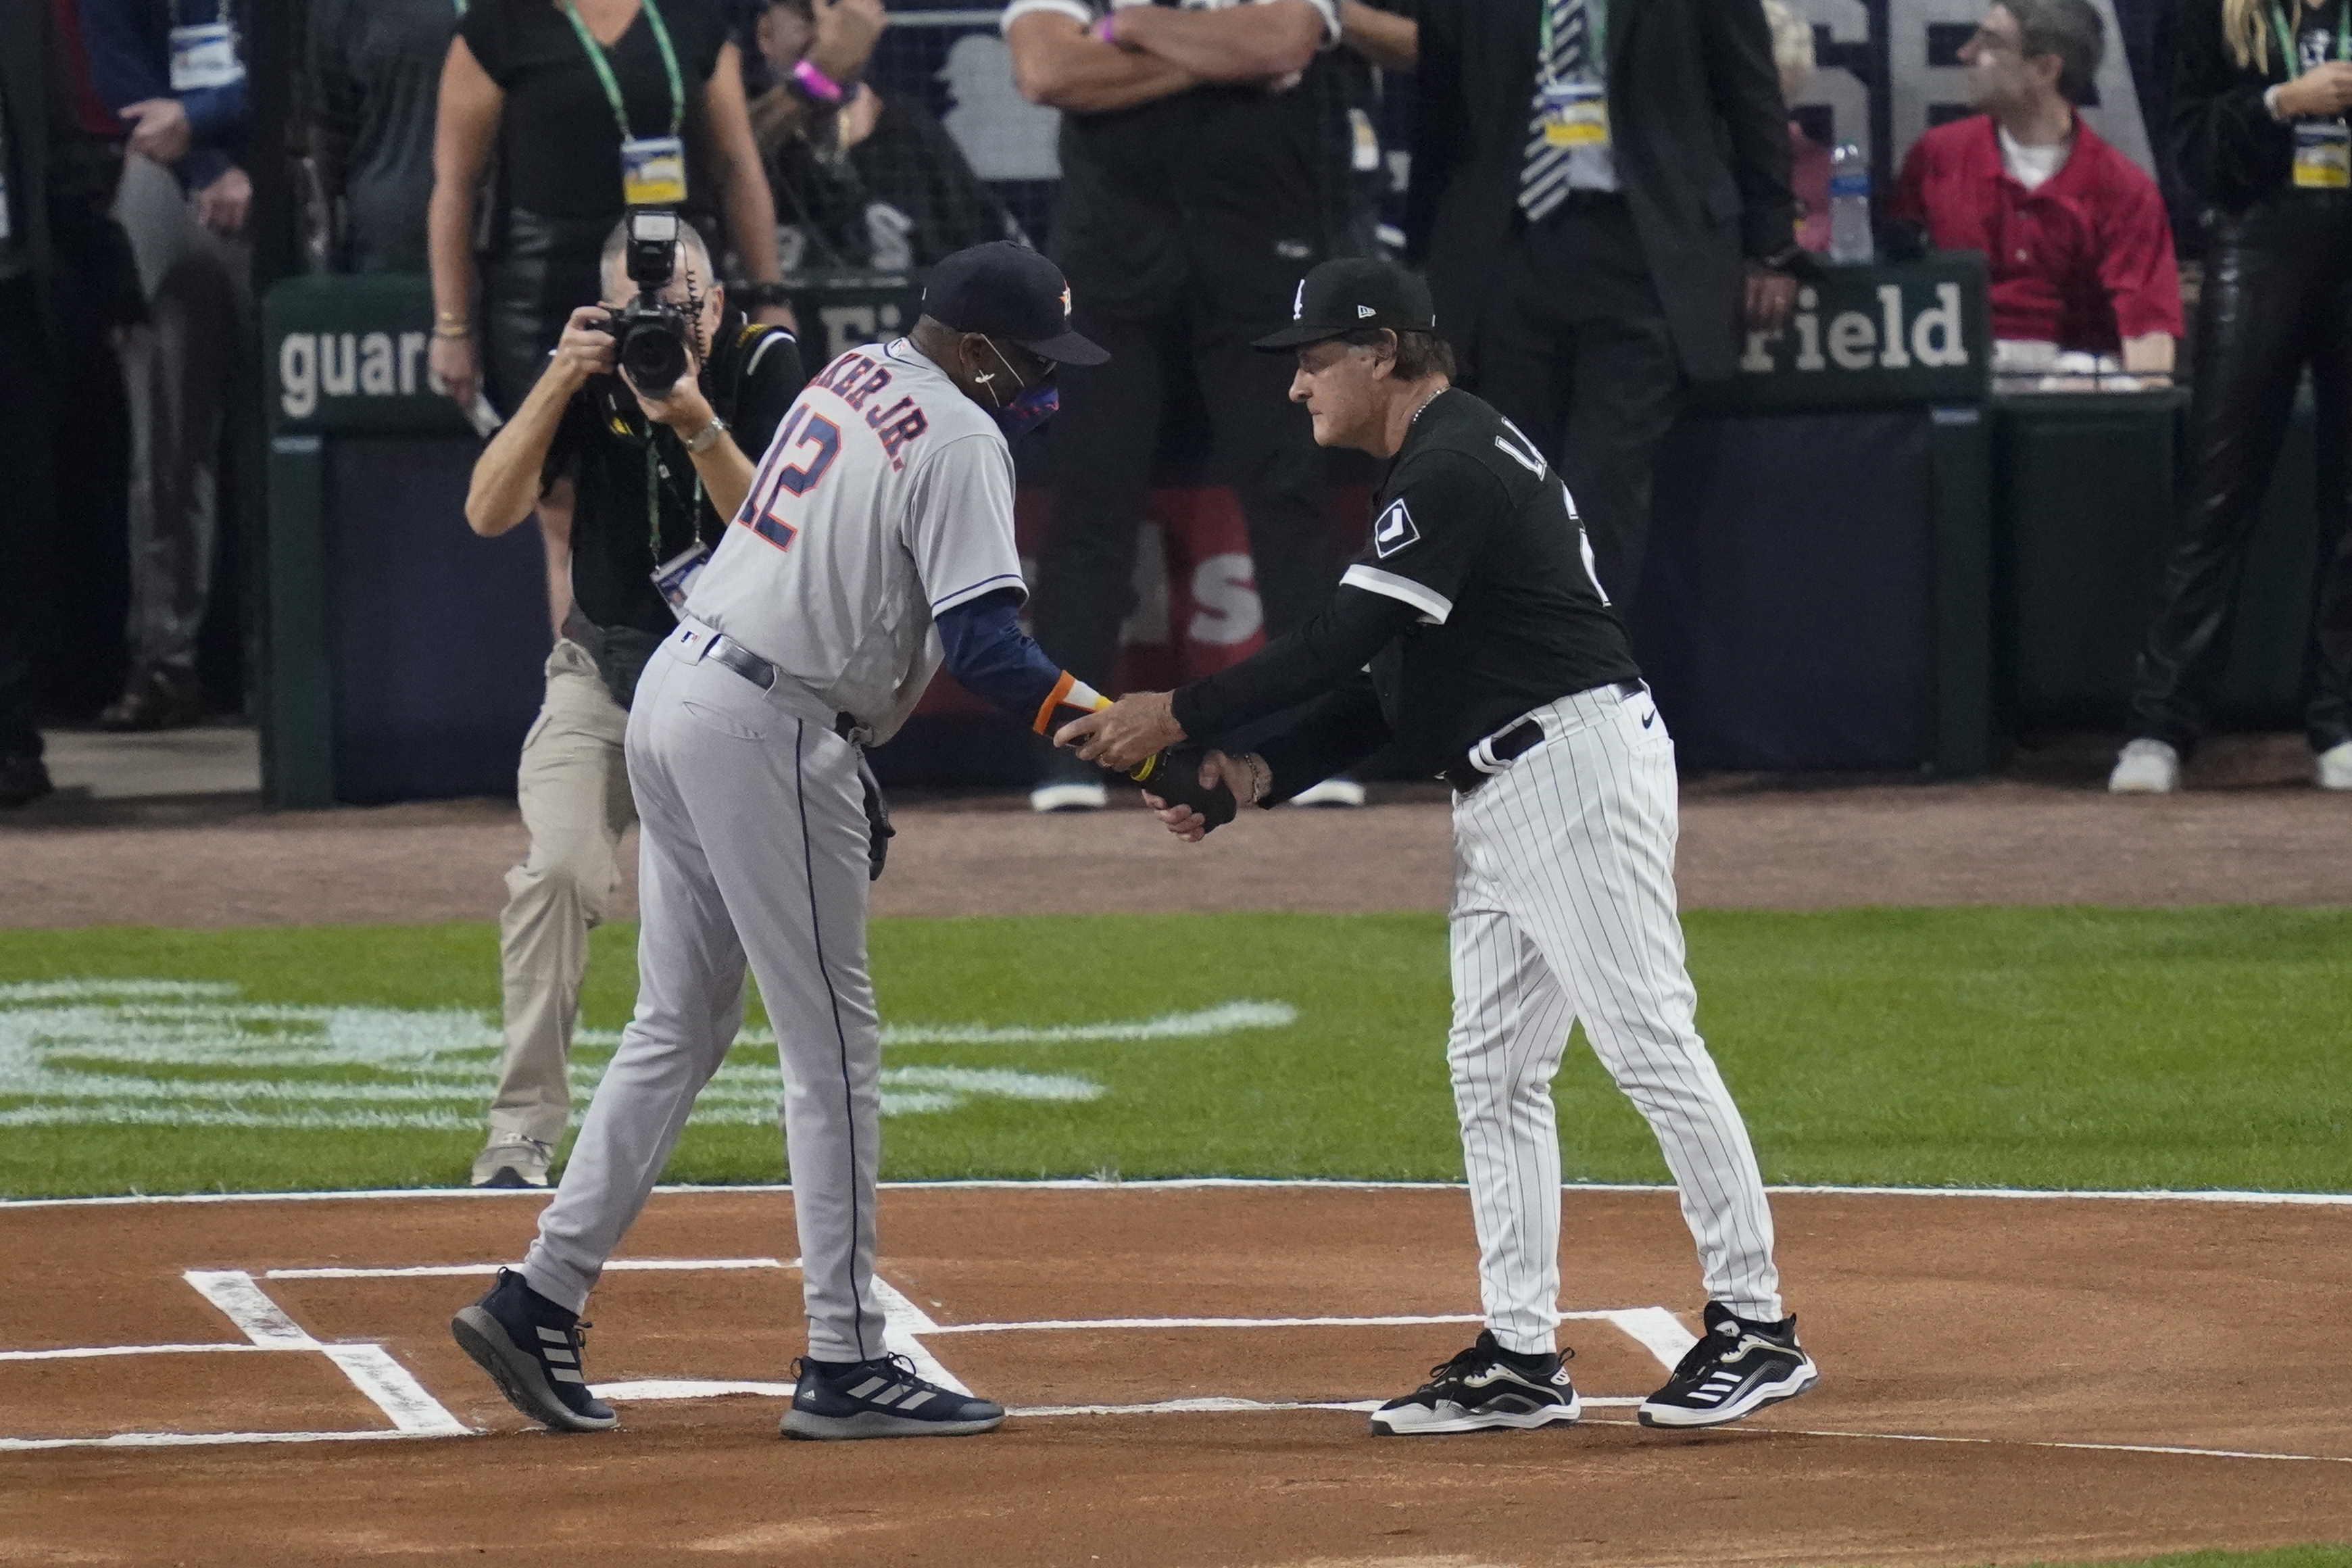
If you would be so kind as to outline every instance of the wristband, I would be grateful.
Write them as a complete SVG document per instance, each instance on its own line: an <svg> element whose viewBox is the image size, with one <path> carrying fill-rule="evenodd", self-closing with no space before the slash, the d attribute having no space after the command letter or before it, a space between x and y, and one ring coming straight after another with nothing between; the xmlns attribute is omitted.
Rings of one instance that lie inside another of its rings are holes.
<svg viewBox="0 0 2352 1568"><path fill-rule="evenodd" d="M845 87L825 75L804 57L794 67L792 73L793 79L812 96L829 104L840 105L845 94Z"/></svg>
<svg viewBox="0 0 2352 1568"><path fill-rule="evenodd" d="M1096 37L1107 44L1116 47L1121 47L1117 33L1117 22L1118 13L1115 9L1106 13L1092 30Z"/></svg>
<svg viewBox="0 0 2352 1568"><path fill-rule="evenodd" d="M2283 89L2283 84L2273 84L2265 89L2262 100L2266 112L2274 122L2286 123L2288 117L2281 112L2278 100Z"/></svg>

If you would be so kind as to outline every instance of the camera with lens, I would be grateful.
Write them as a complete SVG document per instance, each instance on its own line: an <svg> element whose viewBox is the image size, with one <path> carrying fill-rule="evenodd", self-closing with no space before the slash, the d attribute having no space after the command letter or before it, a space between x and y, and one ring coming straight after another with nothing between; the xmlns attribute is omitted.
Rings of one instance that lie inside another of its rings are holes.
<svg viewBox="0 0 2352 1568"><path fill-rule="evenodd" d="M636 386L656 398L667 393L685 374L691 362L694 326L686 310L660 296L675 274L679 247L679 217L674 210L641 209L629 213L625 255L626 274L640 291L612 321L612 330L618 342L618 362Z"/></svg>

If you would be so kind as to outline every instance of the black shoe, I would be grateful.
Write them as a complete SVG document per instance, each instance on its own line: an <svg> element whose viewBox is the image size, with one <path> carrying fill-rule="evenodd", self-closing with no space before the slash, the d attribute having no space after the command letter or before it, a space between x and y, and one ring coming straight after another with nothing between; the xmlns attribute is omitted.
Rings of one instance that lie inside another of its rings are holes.
<svg viewBox="0 0 2352 1568"><path fill-rule="evenodd" d="M101 730L121 732L150 731L189 727L201 722L203 716L203 693L195 670L152 664L133 671L121 696L101 711L97 721Z"/></svg>
<svg viewBox="0 0 2352 1568"><path fill-rule="evenodd" d="M1706 1332L1677 1365L1668 1382L1640 1405L1637 1417L1644 1426L1685 1428L1711 1426L1738 1420L1767 1405L1802 1394L1819 1381L1818 1369L1797 1340L1793 1314L1775 1323L1759 1323L1741 1319L1719 1303L1709 1302L1704 1312Z"/></svg>
<svg viewBox="0 0 2352 1568"><path fill-rule="evenodd" d="M40 756L21 754L0 757L0 809L9 809L26 805L52 793L53 784Z"/></svg>
<svg viewBox="0 0 2352 1568"><path fill-rule="evenodd" d="M1472 1347L1431 1370L1430 1381L1413 1394L1388 1403L1370 1416L1370 1430L1377 1436L1449 1434L1492 1428L1529 1429L1551 1424L1573 1423L1580 1417L1580 1402L1559 1355L1525 1355L1504 1351L1490 1331L1483 1331Z"/></svg>
<svg viewBox="0 0 2352 1568"><path fill-rule="evenodd" d="M804 1359L792 1364L796 1386L792 1405L780 1425L786 1437L825 1440L977 1435L995 1429L1007 1416L1002 1405L940 1387L917 1377L911 1362L903 1355L891 1355L858 1363L824 1363Z"/></svg>
<svg viewBox="0 0 2352 1568"><path fill-rule="evenodd" d="M590 1324L531 1289L519 1272L501 1268L495 1286L479 1302L458 1310L451 1323L456 1342L494 1380L503 1395L520 1412L558 1430L592 1431L610 1429L618 1424L614 1410L592 1396L583 1374L583 1331Z"/></svg>

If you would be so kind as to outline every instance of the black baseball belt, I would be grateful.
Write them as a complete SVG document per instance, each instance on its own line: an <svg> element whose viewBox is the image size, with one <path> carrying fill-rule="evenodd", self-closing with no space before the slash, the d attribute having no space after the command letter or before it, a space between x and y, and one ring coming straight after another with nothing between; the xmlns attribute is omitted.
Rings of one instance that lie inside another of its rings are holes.
<svg viewBox="0 0 2352 1568"><path fill-rule="evenodd" d="M779 668L722 633L712 632L704 657L724 666L761 689L772 693L782 675ZM832 724L836 735L854 742L858 725L855 716L845 710L836 712Z"/></svg>
<svg viewBox="0 0 2352 1568"><path fill-rule="evenodd" d="M1459 794L1467 796L1502 770L1503 766L1538 747L1545 738L1542 725L1532 710L1478 742L1438 775ZM1641 695L1647 688L1640 679L1613 682L1615 690L1622 700Z"/></svg>

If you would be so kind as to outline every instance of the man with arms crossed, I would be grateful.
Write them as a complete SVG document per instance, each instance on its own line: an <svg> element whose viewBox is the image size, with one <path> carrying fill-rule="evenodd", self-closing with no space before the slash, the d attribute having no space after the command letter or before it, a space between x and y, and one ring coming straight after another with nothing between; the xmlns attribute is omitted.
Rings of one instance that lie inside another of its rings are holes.
<svg viewBox="0 0 2352 1568"><path fill-rule="evenodd" d="M1780 1302L1767 1197L1742 1120L1697 1032L1672 882L1677 793L1672 744L1599 584L1567 489L1527 437L1482 401L1450 386L1451 360L1422 281L1375 261L1333 261L1313 269L1300 290L1294 325L1258 344L1298 353L1291 396L1309 410L1317 441L1393 459L1379 493L1370 544L1316 619L1235 667L1172 692L1137 694L1063 727L1055 738L1094 762L1126 767L1187 736L1205 741L1311 700L1298 723L1250 755L1206 754L1201 783L1221 778L1238 800L1266 807L1392 743L1411 764L1453 783L1457 873L1450 928L1454 998L1449 1057L1477 1230L1486 1331L1414 1392L1371 1416L1376 1435L1444 1433L1575 1421L1580 1403L1556 1351L1561 1174L1550 1085L1576 1019L1614 1079L1650 1122L1676 1181L1709 1294L1703 1338L1638 1412L1645 1426L1717 1426L1806 1391L1819 1376ZM1209 826L1200 813L1154 800L1171 831L1197 840Z"/></svg>
<svg viewBox="0 0 2352 1568"><path fill-rule="evenodd" d="M578 1318L605 1261L641 1210L702 1087L722 1063L739 1028L747 958L774 1026L787 1084L782 1110L811 1336L783 1431L793 1437L838 1438L970 1435L1001 1425L1003 1407L919 1379L908 1359L889 1353L874 1287L880 1047L866 951L867 893L887 825L861 781L862 748L891 737L943 660L963 685L1045 731L1061 710L1099 707L1098 696L1045 660L1015 619L1025 593L1013 536L1013 472L1006 435L1051 412L1055 363L1099 361L1103 352L1071 330L1062 273L1036 253L1000 241L953 254L933 269L912 336L846 353L816 376L793 404L673 632L648 665L627 728L626 754L641 821L640 987L636 1007L525 1262L453 1322L454 1336L518 1408L560 1430L598 1430L617 1421L584 1381Z"/></svg>

